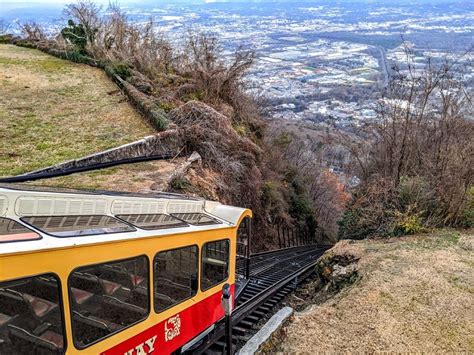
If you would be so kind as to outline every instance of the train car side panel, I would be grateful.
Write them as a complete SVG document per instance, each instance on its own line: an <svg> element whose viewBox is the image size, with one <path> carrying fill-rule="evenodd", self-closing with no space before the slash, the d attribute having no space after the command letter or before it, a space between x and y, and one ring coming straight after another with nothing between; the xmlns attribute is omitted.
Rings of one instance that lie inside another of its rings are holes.
<svg viewBox="0 0 474 355"><path fill-rule="evenodd" d="M217 292L191 307L187 308L150 328L102 353L104 355L112 355L123 354L130 355L149 354L154 352L166 354L178 349L224 316L223 310L221 306L221 292ZM231 290L234 294L234 285L231 285Z"/></svg>

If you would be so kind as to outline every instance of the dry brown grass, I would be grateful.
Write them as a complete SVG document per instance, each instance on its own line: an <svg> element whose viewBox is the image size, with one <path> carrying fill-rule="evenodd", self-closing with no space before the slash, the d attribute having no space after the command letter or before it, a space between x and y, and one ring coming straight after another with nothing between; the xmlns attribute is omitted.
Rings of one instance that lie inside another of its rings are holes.
<svg viewBox="0 0 474 355"><path fill-rule="evenodd" d="M474 236L472 231L463 235L449 229L429 235L372 241L340 242L332 252L339 254L350 253L360 256L359 269L362 277L357 283L323 304L312 306L308 309L295 315L294 319L285 329L286 337L282 342L279 350L285 353L346 352L461 352L474 353L474 275L473 271L474 263L472 247Z"/></svg>
<svg viewBox="0 0 474 355"><path fill-rule="evenodd" d="M114 84L108 79L103 71L95 68L58 59L35 50L0 44L0 176L15 175L54 164L62 161L76 158L136 140L154 132L130 105ZM78 179L77 183L84 184Z"/></svg>

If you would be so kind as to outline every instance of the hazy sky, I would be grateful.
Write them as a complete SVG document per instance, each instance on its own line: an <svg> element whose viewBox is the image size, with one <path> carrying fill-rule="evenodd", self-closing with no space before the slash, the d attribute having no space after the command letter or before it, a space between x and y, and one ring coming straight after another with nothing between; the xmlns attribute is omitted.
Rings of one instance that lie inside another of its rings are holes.
<svg viewBox="0 0 474 355"><path fill-rule="evenodd" d="M116 0L121 5L128 5L135 4L138 6L141 4L171 4L175 3L202 4L208 3L231 2L237 3L252 2L258 3L259 2L266 3L275 2L289 3L294 2L305 3L326 3L334 5L336 1L332 0ZM413 4L420 3L426 4L435 3L458 3L462 5L472 5L472 0L336 0L340 3L355 3L359 2L382 4L392 6L399 4L404 4L409 3ZM29 4L37 6L43 4L48 6L55 5L62 6L65 4L72 3L76 0L0 0L0 15L2 11L2 5L6 8L11 8L16 6L14 5L22 5L24 6ZM98 4L106 6L109 4L110 0L93 0Z"/></svg>
<svg viewBox="0 0 474 355"><path fill-rule="evenodd" d="M183 3L203 3L226 2L273 2L273 0L140 0L136 1L132 0L119 0L118 3L130 3L134 2L141 3L174 3L178 2ZM388 5L395 5L400 2L410 2L414 4L419 3L436 3L443 2L447 3L451 2L464 3L468 4L471 0L387 0L338 0L341 2L345 2L349 3L354 2L374 2L385 3ZM29 3L41 4L40 3L51 5L54 4L62 5L62 4L74 2L74 0L0 0L0 6L3 4L22 3L24 4ZM333 1L331 0L277 0L277 2L324 2L333 3ZM93 0L97 3L108 4L110 0Z"/></svg>

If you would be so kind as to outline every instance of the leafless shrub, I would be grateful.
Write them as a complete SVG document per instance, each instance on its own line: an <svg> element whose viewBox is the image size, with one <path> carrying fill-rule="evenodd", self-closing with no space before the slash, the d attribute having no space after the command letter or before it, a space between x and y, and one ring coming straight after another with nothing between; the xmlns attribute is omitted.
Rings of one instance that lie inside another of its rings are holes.
<svg viewBox="0 0 474 355"><path fill-rule="evenodd" d="M204 101L213 104L217 104L222 101L232 105L234 98L234 94L240 91L240 81L245 73L254 62L254 53L250 51L245 51L242 47L237 48L230 63L226 65L225 60L220 53L221 49L216 38L201 33L196 35L190 32L183 55L180 59L178 68L184 76L191 78L190 82L193 86L194 92L201 96Z"/></svg>
<svg viewBox="0 0 474 355"><path fill-rule="evenodd" d="M35 22L28 22L19 25L23 38L24 38L29 41L36 42L43 42L47 40L46 32L45 31L43 27L39 24Z"/></svg>
<svg viewBox="0 0 474 355"><path fill-rule="evenodd" d="M93 55L101 59L126 62L136 70L150 79L156 81L165 73L170 69L173 54L170 46L162 34L156 31L156 27L151 19L145 24L133 24L129 22L125 13L115 4L111 4L108 9L107 14L102 20L102 24L99 28L96 40L95 45L92 49Z"/></svg>

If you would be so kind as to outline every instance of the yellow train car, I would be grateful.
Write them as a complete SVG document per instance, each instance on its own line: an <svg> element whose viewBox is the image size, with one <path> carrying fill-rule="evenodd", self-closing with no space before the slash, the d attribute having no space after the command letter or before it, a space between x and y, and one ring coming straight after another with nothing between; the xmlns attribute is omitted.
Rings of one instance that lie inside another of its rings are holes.
<svg viewBox="0 0 474 355"><path fill-rule="evenodd" d="M224 317L221 301L222 287L228 283L234 296L240 279L245 278L245 268L248 268L251 210L173 194L138 195L121 193L51 190L5 185L0 185L0 354L117 354L136 355L178 352L187 350L213 330L215 323Z"/></svg>

